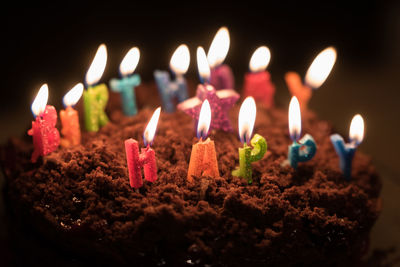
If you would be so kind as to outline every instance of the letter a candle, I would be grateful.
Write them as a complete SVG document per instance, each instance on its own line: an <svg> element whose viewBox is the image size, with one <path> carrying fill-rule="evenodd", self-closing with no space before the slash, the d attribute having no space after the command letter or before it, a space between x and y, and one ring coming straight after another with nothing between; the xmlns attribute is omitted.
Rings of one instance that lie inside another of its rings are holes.
<svg viewBox="0 0 400 267"><path fill-rule="evenodd" d="M214 141L210 140L207 136L210 125L211 117L211 108L208 100L205 100L202 105L200 113L199 118L197 129L197 138L199 138L199 142L193 145L189 165L187 179L191 182L193 181L193 177L209 176L214 178L219 176L218 164L217 161L215 148ZM204 141L202 140L207 139Z"/></svg>
<svg viewBox="0 0 400 267"><path fill-rule="evenodd" d="M286 83L292 96L296 96L300 104L301 111L306 111L308 103L312 95L312 89L318 89L324 82L327 78L331 71L335 63L336 59L336 50L332 47L328 47L318 54L310 66L306 74L305 79L305 84L303 84L300 77L298 73L294 72L290 72L286 73L285 77Z"/></svg>
<svg viewBox="0 0 400 267"><path fill-rule="evenodd" d="M157 126L160 114L161 109L160 107L155 110L144 132L143 137L145 148L141 148L141 152L139 155L139 146L137 141L132 138L125 140L125 149L126 155L129 174L130 187L137 189L140 188L143 184L141 169L143 167L144 176L147 181L151 182L155 182L157 179L157 168L156 163L155 154L154 150L150 147L154 139L155 133Z"/></svg>
<svg viewBox="0 0 400 267"><path fill-rule="evenodd" d="M343 139L339 134L335 134L331 135L331 141L340 159L340 169L342 170L344 177L348 180L351 178L352 162L356 149L363 139L364 135L364 121L361 115L355 115L352 120L350 127L349 138L350 142L346 144Z"/></svg>
<svg viewBox="0 0 400 267"><path fill-rule="evenodd" d="M289 118L288 116L289 124L289 131L291 138L293 141L292 145L289 146L288 159L290 165L295 169L297 168L299 162L305 162L311 160L314 156L316 152L316 144L312 136L308 134L305 134L304 137L299 140L301 133L301 113L299 103L296 97L293 96L290 103L289 108Z"/></svg>
<svg viewBox="0 0 400 267"><path fill-rule="evenodd" d="M239 114L239 135L240 139L243 144L243 148L239 148L239 168L235 169L232 173L233 176L241 177L246 179L250 185L252 182L252 170L251 163L262 159L267 150L267 143L264 137L256 133L251 140L250 139L252 135L256 114L256 106L255 101L253 97L247 97L243 102L240 109ZM246 143L250 140L251 147Z"/></svg>
<svg viewBox="0 0 400 267"><path fill-rule="evenodd" d="M86 75L86 83L88 87L83 93L84 108L85 116L85 126L87 131L97 132L99 128L107 124L109 120L105 112L105 109L109 96L107 85L103 84L96 85L100 79L104 71L106 65L107 59L107 53L106 46L103 44L99 46L99 47L91 65Z"/></svg>
<svg viewBox="0 0 400 267"><path fill-rule="evenodd" d="M62 126L61 134L64 136L61 140L61 145L64 147L74 146L80 144L81 140L81 135L78 112L72 107L79 101L81 97L84 89L83 83L80 83L75 86L64 96L63 101L64 105L66 109L60 111L60 118Z"/></svg>
<svg viewBox="0 0 400 267"><path fill-rule="evenodd" d="M48 95L48 87L45 83L40 89L35 99L32 104L31 108L32 112L35 117L35 121L32 121L32 128L28 131L28 135L33 136L33 140L34 150L31 157L31 161L34 163L36 162L39 156L44 156L54 151L59 145L60 140L60 136L58 131L55 127L57 120L57 113L54 107L50 105L47 105Z"/></svg>

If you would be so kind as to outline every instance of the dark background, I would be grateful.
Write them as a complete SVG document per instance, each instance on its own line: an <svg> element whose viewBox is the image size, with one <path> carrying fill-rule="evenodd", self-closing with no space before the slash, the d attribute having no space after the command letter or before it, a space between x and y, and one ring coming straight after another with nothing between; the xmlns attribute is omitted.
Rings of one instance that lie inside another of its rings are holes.
<svg viewBox="0 0 400 267"><path fill-rule="evenodd" d="M259 45L268 45L273 56L268 68L277 87L276 101L286 108L290 98L283 79L285 71L296 70L303 76L315 56L326 47L332 45L337 48L338 58L333 71L323 86L314 93L310 106L322 118L332 121L340 133L346 137L351 119L356 112L362 114L366 123L365 139L360 149L372 156L384 179L384 211L374 230L373 237L374 247L383 249L400 243L400 161L400 118L400 85L400 1L365 1L344 3L331 1L269 1L262 4L248 1L237 3L210 3L198 1L188 1L186 5L165 2L160 4L153 1L146 3L109 1L105 3L72 3L55 6L46 5L2 7L0 19L1 31L1 94L0 101L1 143L12 135L21 135L27 128L31 120L30 105L40 86L45 82L49 83L50 93L49 102L60 109L62 96L75 84L82 81L99 44L106 43L108 50L108 62L102 81L107 82L112 77L117 76L119 63L127 51L133 46L139 46L141 57L136 73L140 73L143 81L152 81L154 68L168 68L170 57L177 46L183 42L189 45L192 58L188 78L197 79L196 72L195 49L200 44L207 50L219 26L228 26L231 37L231 47L225 62L232 67L236 78L236 88L240 91L244 74L247 70L251 54Z"/></svg>

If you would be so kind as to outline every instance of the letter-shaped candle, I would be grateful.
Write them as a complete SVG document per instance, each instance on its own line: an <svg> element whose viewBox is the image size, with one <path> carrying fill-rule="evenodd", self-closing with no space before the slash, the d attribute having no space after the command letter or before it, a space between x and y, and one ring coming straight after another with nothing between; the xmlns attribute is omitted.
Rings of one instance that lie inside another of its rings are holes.
<svg viewBox="0 0 400 267"><path fill-rule="evenodd" d="M175 80L171 81L169 73L166 71L155 70L154 74L155 80L161 97L163 108L166 112L174 112L175 110L174 100L177 99L178 103L182 102L188 98L187 85L184 76L188 69L190 61L190 55L188 47L184 43L176 49L171 58L170 63L170 68L172 72L175 76Z"/></svg>
<svg viewBox="0 0 400 267"><path fill-rule="evenodd" d="M123 111L125 115L130 116L137 114L137 109L135 93L135 87L139 85L141 81L139 74L133 74L139 61L140 55L139 48L135 47L130 49L120 64L119 71L122 78L120 79L111 79L110 83L110 87L113 92L120 92Z"/></svg>
<svg viewBox="0 0 400 267"><path fill-rule="evenodd" d="M274 102L275 87L272 83L270 79L270 74L266 71L271 55L269 50L266 46L262 46L255 50L252 56L250 61L249 66L251 72L245 75L244 90L244 96L251 96L258 102L263 105L267 108L271 108L273 106Z"/></svg>
<svg viewBox="0 0 400 267"><path fill-rule="evenodd" d="M160 107L155 110L144 132L143 137L145 148L142 148L139 155L139 146L137 141L132 138L125 140L125 149L126 155L129 174L130 186L133 188L140 188L143 184L141 170L142 166L143 168L144 176L147 181L151 182L155 182L157 179L157 168L154 150L150 147L154 139L155 133L157 126L160 114L161 109Z"/></svg>
<svg viewBox="0 0 400 267"><path fill-rule="evenodd" d="M33 136L33 140L34 150L31 157L31 160L34 164L39 156L44 156L54 151L59 145L60 140L60 136L58 131L55 127L57 120L57 113L54 107L50 105L47 105L48 95L48 87L45 83L40 89L36 97L31 106L32 112L35 117L35 121L32 121L32 128L28 131L28 135Z"/></svg>
<svg viewBox="0 0 400 267"><path fill-rule="evenodd" d="M264 137L256 133L251 140L250 139L252 135L256 114L256 106L254 98L248 96L243 102L240 109L239 116L239 137L243 144L243 148L239 148L239 168L235 169L232 173L233 176L241 177L246 179L250 185L252 182L252 170L251 163L262 159L267 150L267 143ZM246 143L250 140L251 147Z"/></svg>
<svg viewBox="0 0 400 267"><path fill-rule="evenodd" d="M107 52L106 47L103 43L102 45L100 45L89 69L86 75L86 83L88 87L83 93L84 108L85 114L85 126L87 131L98 131L100 127L101 127L107 124L109 120L105 112L105 110L109 96L107 85L103 84L96 85L100 79L104 71L106 65L107 59Z"/></svg>
<svg viewBox="0 0 400 267"><path fill-rule="evenodd" d="M218 167L214 142L207 137L211 119L211 108L209 104L208 100L205 100L202 105L200 113L199 118L197 129L197 137L199 138L199 142L193 145L189 165L187 179L191 182L193 181L193 177L209 176L214 178L219 176L219 172ZM204 142L203 139L207 139Z"/></svg>
<svg viewBox="0 0 400 267"><path fill-rule="evenodd" d="M210 46L209 50L207 54L207 58L211 71L210 83L214 86L216 90L225 89L234 89L234 77L231 68L227 65L223 63L227 55L229 49L230 43L229 30L225 27L221 27L216 34Z"/></svg>
<svg viewBox="0 0 400 267"><path fill-rule="evenodd" d="M289 131L291 138L293 141L292 145L289 146L288 159L290 165L295 169L297 168L298 162L305 162L312 159L316 152L316 144L312 136L306 133L303 138L299 139L301 135L301 113L299 103L296 97L293 96L290 103L289 108Z"/></svg>
<svg viewBox="0 0 400 267"><path fill-rule="evenodd" d="M340 168L342 171L345 178L349 180L351 178L352 162L353 157L358 146L362 142L364 135L364 119L358 114L353 117L350 127L349 138L350 142L346 144L343 139L339 134L335 134L331 135L331 141L340 159Z"/></svg>
<svg viewBox="0 0 400 267"><path fill-rule="evenodd" d="M66 110L60 110L60 118L62 126L61 133L63 136L60 143L64 147L74 146L80 144L81 140L81 134L79 120L78 112L73 107L79 100L82 95L84 88L83 84L81 82L75 86L64 96L63 101Z"/></svg>
<svg viewBox="0 0 400 267"><path fill-rule="evenodd" d="M290 72L286 73L285 77L286 83L292 96L296 96L300 104L301 111L306 111L308 103L312 95L312 89L318 89L324 82L327 78L331 71L335 63L336 59L336 50L332 47L328 47L318 54L310 66L306 74L305 79L305 84L303 84L300 77L298 73L294 72Z"/></svg>

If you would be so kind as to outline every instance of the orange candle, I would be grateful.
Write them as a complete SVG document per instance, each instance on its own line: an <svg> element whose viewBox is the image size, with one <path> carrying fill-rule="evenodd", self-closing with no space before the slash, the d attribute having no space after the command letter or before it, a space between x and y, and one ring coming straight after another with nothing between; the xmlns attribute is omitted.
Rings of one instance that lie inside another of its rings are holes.
<svg viewBox="0 0 400 267"><path fill-rule="evenodd" d="M303 112L307 110L308 103L312 95L312 90L317 89L322 85L328 76L332 69L335 63L336 59L336 50L332 47L328 47L318 54L312 63L307 71L304 84L303 83L298 73L294 72L290 72L286 73L285 78L286 83L292 96L296 96L300 104L300 108Z"/></svg>
<svg viewBox="0 0 400 267"><path fill-rule="evenodd" d="M197 137L200 139L199 142L193 145L189 165L187 179L191 182L193 181L193 177L209 176L214 178L219 176L219 172L215 148L214 141L210 140L207 136L211 120L211 109L208 100L205 100L202 105L199 117L199 120L197 130ZM208 138L204 141L202 140Z"/></svg>
<svg viewBox="0 0 400 267"><path fill-rule="evenodd" d="M76 146L76 145L80 144L81 138L81 134L79 122L79 118L78 113L72 106L76 104L80 98L83 92L83 84L79 83L74 87L64 96L63 101L66 109L60 111L60 118L62 126L61 133L63 137L61 139L61 145L64 147Z"/></svg>

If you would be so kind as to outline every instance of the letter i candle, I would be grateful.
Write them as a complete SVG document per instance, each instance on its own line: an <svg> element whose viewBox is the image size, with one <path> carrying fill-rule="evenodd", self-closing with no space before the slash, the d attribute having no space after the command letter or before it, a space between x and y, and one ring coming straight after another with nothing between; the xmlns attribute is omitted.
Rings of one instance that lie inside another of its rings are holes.
<svg viewBox="0 0 400 267"><path fill-rule="evenodd" d="M64 147L74 146L80 144L81 140L81 134L79 121L79 117L78 113L73 107L79 100L81 98L84 88L83 84L80 83L75 86L64 96L63 101L66 110L60 110L60 118L62 127L61 133L63 136L60 143Z"/></svg>
<svg viewBox="0 0 400 267"><path fill-rule="evenodd" d="M34 163L36 162L39 156L44 156L56 150L59 145L60 140L60 136L58 131L55 127L57 120L57 113L54 107L50 105L47 105L48 95L48 87L45 83L40 89L35 99L32 104L31 108L32 112L35 117L35 121L32 121L32 128L28 131L28 135L32 135L33 139L34 150L31 157L31 161Z"/></svg>
<svg viewBox="0 0 400 267"><path fill-rule="evenodd" d="M252 182L252 170L251 163L262 159L267 150L267 143L264 137L256 133L251 140L249 139L251 138L254 126L256 114L256 106L254 98L248 96L243 102L240 109L239 116L239 135L240 139L243 144L243 148L239 148L239 168L235 169L232 173L233 176L241 177L246 179L250 185ZM250 146L246 143L250 140Z"/></svg>
<svg viewBox="0 0 400 267"><path fill-rule="evenodd" d="M88 87L83 93L84 108L85 118L85 126L87 131L92 131L96 132L103 126L107 124L109 120L105 112L105 110L109 96L107 85L103 84L96 85L100 79L104 71L106 65L107 59L107 52L106 47L103 43L98 49L90 67L86 75L86 83Z"/></svg>
<svg viewBox="0 0 400 267"><path fill-rule="evenodd" d="M219 172L214 142L207 137L211 119L211 108L208 100L205 100L202 105L200 113L199 118L197 129L197 138L199 138L199 142L193 145L189 165L187 179L191 182L193 181L193 177L209 176L214 178L219 176ZM202 140L207 139L204 141Z"/></svg>
<svg viewBox="0 0 400 267"><path fill-rule="evenodd" d="M155 110L144 132L143 137L145 148L142 148L139 155L139 145L137 141L132 138L125 140L125 149L127 161L129 175L130 187L137 189L142 187L143 183L141 170L143 167L144 176L147 181L151 182L155 182L157 179L157 168L154 150L151 147L152 142L153 142L160 114L161 109L160 107Z"/></svg>
<svg viewBox="0 0 400 267"><path fill-rule="evenodd" d="M294 72L290 72L286 73L285 78L286 83L292 96L296 96L300 104L301 111L306 111L307 109L308 103L312 95L312 90L318 89L325 81L330 73L335 63L336 59L336 50L332 47L328 47L318 54L310 66L306 74L305 79L304 85L298 73Z"/></svg>
<svg viewBox="0 0 400 267"><path fill-rule="evenodd" d="M350 127L349 136L350 142L346 144L343 139L339 134L333 134L330 138L333 145L339 157L340 161L340 168L343 173L344 177L348 180L351 178L352 162L356 149L363 139L364 135L364 121L361 115L355 115L352 120Z"/></svg>
<svg viewBox="0 0 400 267"><path fill-rule="evenodd" d="M261 46L254 52L250 60L249 67L251 72L245 75L244 90L244 96L252 96L257 102L261 104L267 108L271 108L273 106L274 102L275 87L272 83L270 78L270 74L265 70L269 63L271 55L269 49L265 46Z"/></svg>
<svg viewBox="0 0 400 267"><path fill-rule="evenodd" d="M312 136L306 133L303 138L299 139L301 135L301 114L299 102L295 96L293 96L290 103L289 108L289 130L290 136L293 141L292 145L289 146L288 159L290 165L295 169L297 168L299 162L305 162L311 160L314 156L316 152L316 144Z"/></svg>
<svg viewBox="0 0 400 267"><path fill-rule="evenodd" d="M140 55L139 48L135 47L130 49L122 61L120 65L119 71L122 78L120 79L112 79L110 82L110 87L112 91L120 93L121 97L122 107L123 111L126 116L131 116L137 114L137 109L135 93L135 87L139 85L141 81L139 74L132 74L136 68L139 61Z"/></svg>

